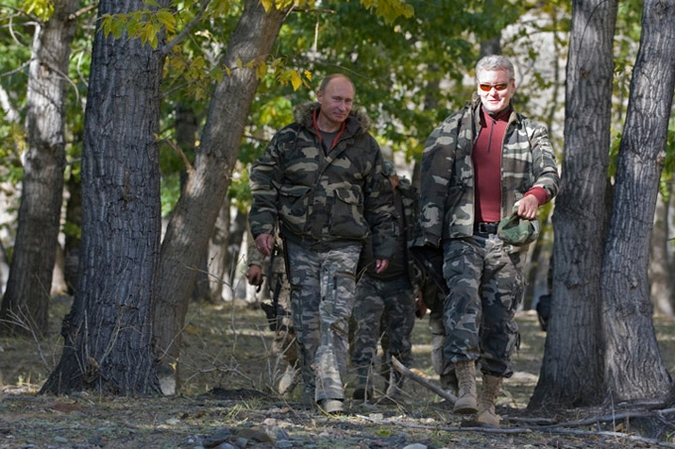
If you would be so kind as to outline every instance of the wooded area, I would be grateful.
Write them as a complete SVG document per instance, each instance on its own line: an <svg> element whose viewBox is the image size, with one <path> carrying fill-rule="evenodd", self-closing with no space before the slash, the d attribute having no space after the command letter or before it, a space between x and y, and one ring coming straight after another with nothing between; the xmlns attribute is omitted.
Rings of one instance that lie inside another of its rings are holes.
<svg viewBox="0 0 675 449"><path fill-rule="evenodd" d="M9 271L0 312L2 333L42 336L59 253L65 255L60 269L76 266L75 274L61 275L75 299L63 325L64 353L42 392L60 394L92 388L110 395L159 393L158 371L180 382L180 346L185 316L194 295L214 302L237 297L238 263L242 258L243 223L249 200L247 169L273 132L290 121L294 104L311 98L319 78L337 71L349 74L356 84L357 100L374 120L377 138L386 155L413 176L423 143L432 128L471 96L473 67L480 54L500 51L517 63L518 109L549 126L561 168L561 192L553 208L543 210L544 233L531 253L528 305L551 288L552 314L539 381L530 405L533 410L551 404L566 407L649 400L667 406L674 386L660 355L652 321L654 312L673 313L673 267L673 140L672 109L675 56L675 5L671 2L573 1L534 5L527 2L378 1L339 1L205 0L199 3L175 1L102 0L96 9L68 0L11 2L1 7L3 56L0 62L0 104L3 108L0 178L5 214L0 241ZM66 214L65 209L82 199L81 216ZM551 286L545 282L550 258L553 264Z"/></svg>

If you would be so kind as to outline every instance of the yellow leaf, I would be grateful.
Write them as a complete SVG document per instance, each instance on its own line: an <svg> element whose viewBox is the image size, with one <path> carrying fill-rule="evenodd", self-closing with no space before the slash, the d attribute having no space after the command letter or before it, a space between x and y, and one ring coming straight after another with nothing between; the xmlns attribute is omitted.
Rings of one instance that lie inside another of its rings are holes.
<svg viewBox="0 0 675 449"><path fill-rule="evenodd" d="M291 82L294 90L298 90L301 86L302 84L302 80L297 71L293 71L291 74Z"/></svg>
<svg viewBox="0 0 675 449"><path fill-rule="evenodd" d="M261 3L266 12L268 12L271 10L272 6L272 2L269 0L261 0Z"/></svg>

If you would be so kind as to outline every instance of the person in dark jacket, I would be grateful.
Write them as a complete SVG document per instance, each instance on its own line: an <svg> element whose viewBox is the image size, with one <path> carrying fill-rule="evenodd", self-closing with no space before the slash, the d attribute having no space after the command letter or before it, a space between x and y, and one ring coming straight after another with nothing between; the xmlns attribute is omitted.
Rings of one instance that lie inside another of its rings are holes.
<svg viewBox="0 0 675 449"><path fill-rule="evenodd" d="M388 376L386 380L386 395L393 400L400 397L404 379L399 372L391 368L391 357L395 356L404 366L410 367L413 361L411 336L417 308L415 299L420 292L421 276L408 252L408 246L414 234L418 198L417 191L407 179L398 176L394 164L390 161L385 161L384 165L385 175L389 177L394 193L394 202L399 232L396 252L390 260L388 269L382 273L376 273L372 253L367 244L361 256L360 270L364 273L357 284L355 304L352 315L355 325L353 349L351 361L357 375L357 382L353 395L354 399L367 399L373 397L373 380L372 369L375 364L379 339L383 348L383 368L382 373Z"/></svg>
<svg viewBox="0 0 675 449"><path fill-rule="evenodd" d="M396 228L391 188L382 172L383 159L378 144L368 132L370 122L363 111L352 110L356 90L350 79L343 74L334 74L323 80L317 93L317 102L302 105L296 109L296 121L276 133L264 153L253 166L250 179L253 202L249 216L250 228L259 251L268 256L274 247L274 230L277 225L283 239L290 284L292 313L300 357L305 397L314 401L327 413L341 413L344 409L344 378L346 371L348 324L354 301L356 269L364 242L371 238L376 272L384 272L395 249Z"/></svg>

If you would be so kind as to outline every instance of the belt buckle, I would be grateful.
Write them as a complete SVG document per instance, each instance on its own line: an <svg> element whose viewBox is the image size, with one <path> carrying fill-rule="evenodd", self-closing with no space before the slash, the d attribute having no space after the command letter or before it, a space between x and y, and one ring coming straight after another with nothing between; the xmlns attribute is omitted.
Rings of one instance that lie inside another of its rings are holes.
<svg viewBox="0 0 675 449"><path fill-rule="evenodd" d="M497 227L495 223L489 223L482 222L478 223L478 231L479 233L492 234L496 233L496 227Z"/></svg>

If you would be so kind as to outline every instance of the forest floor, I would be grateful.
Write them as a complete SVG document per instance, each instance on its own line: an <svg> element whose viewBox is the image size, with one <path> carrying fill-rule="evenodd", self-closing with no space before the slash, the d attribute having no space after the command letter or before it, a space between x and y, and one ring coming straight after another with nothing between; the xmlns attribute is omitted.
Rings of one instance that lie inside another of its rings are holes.
<svg viewBox="0 0 675 449"><path fill-rule="evenodd" d="M562 411L546 416L528 414L526 407L536 385L544 349L545 333L541 331L534 312L521 312L517 318L522 335L521 347L514 358L516 374L505 382L498 409L503 421L502 429L473 428L429 390L412 381L407 382L402 400L394 402L381 398L370 402L346 400L346 414L335 418L301 404L299 387L291 398L280 398L272 388L282 371L270 354L272 333L267 329L263 312L243 303L191 304L181 354L181 390L177 396L151 398L101 397L89 391L62 397L36 394L50 372L58 362L63 341L59 335L60 321L71 305L69 298L55 298L51 309L52 322L48 338L39 344L29 339L0 339L0 449L31 448L329 448L580 448L675 447L675 423L667 420L674 412L643 411L607 410L578 409ZM436 383L430 359L431 339L427 318L416 322L413 338L416 374ZM670 373L675 369L675 320L658 318L656 324L659 345ZM383 379L377 379L375 390L382 389Z"/></svg>

